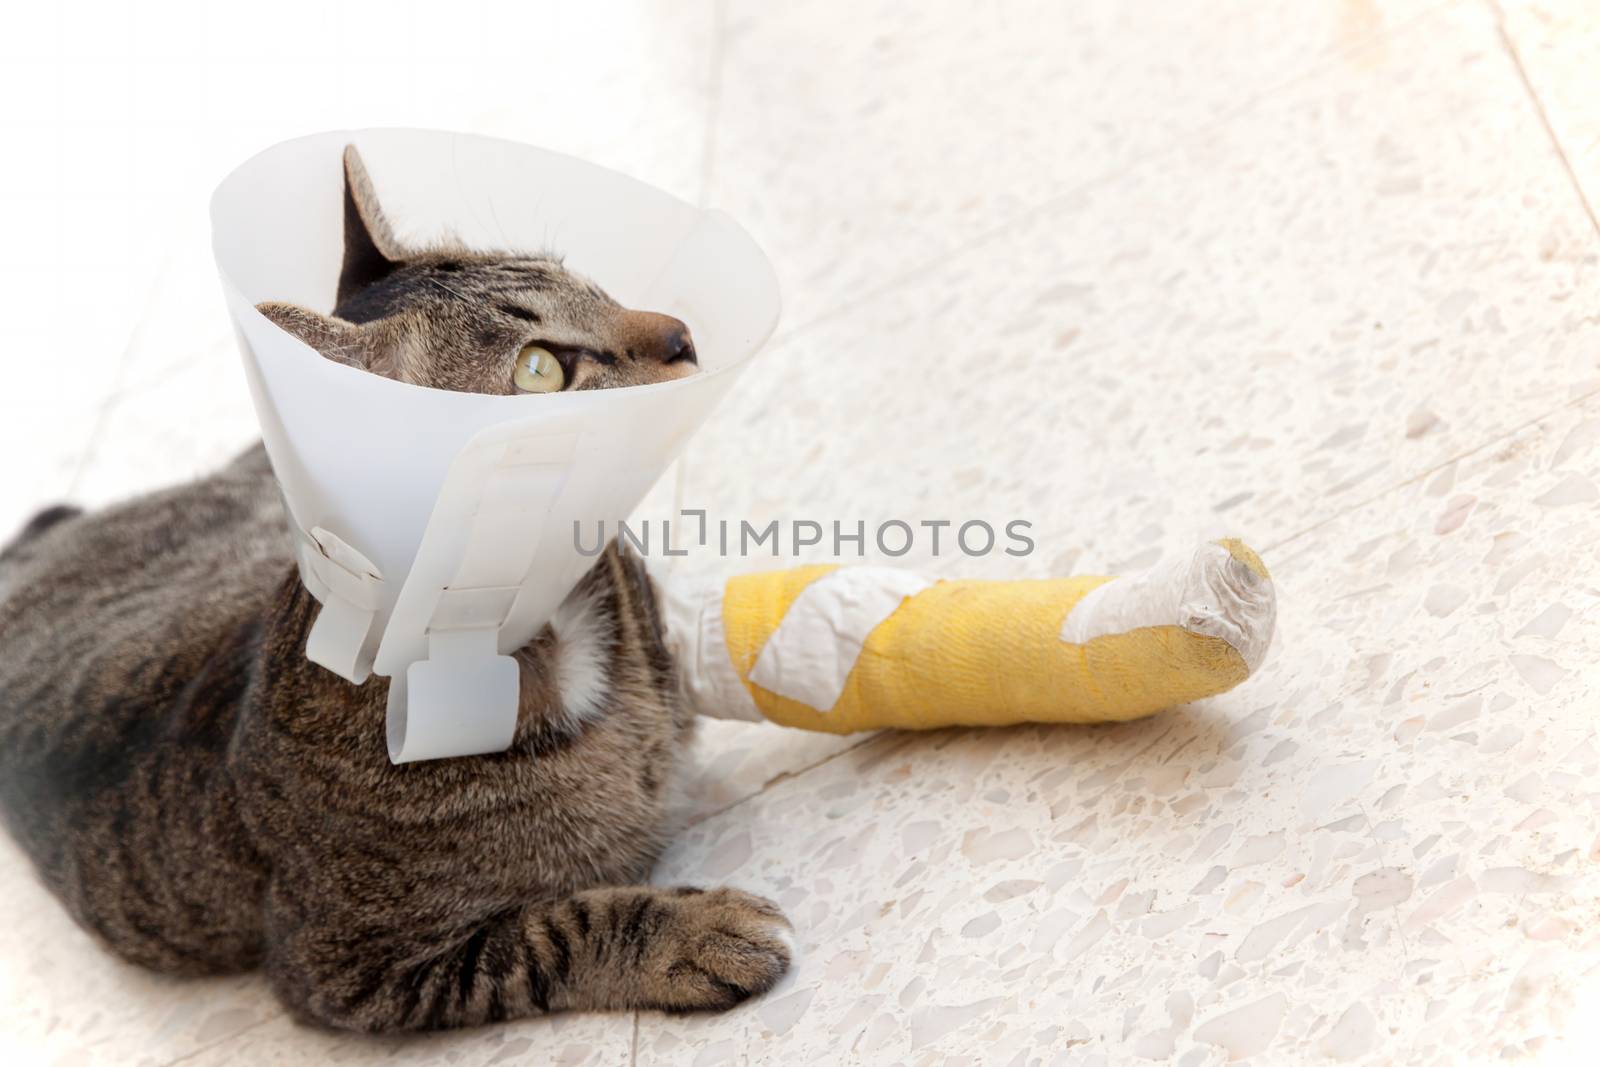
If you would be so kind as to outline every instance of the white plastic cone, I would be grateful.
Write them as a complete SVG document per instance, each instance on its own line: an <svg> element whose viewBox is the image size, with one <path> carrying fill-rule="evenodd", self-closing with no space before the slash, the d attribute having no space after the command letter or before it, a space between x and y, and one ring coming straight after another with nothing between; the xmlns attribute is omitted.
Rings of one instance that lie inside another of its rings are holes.
<svg viewBox="0 0 1600 1067"><path fill-rule="evenodd" d="M507 654L531 640L594 560L578 551L574 523L581 523L592 551L595 523L627 517L776 327L779 305L776 277L763 253L736 223L615 172L535 147L477 136L422 130L364 130L321 134L279 144L248 161L223 180L212 200L213 245L229 307L236 324L266 448L288 505L303 580L322 605L308 645L309 657L357 684L374 672L391 678L388 714L389 755L397 762L499 751L510 745L515 724L518 674ZM626 306L674 315L691 326L702 371L683 380L611 390L507 397L456 393L403 384L329 361L263 317L253 305L271 299L331 311L343 252L342 151L348 143L359 149L387 214L402 232L429 237L448 231L468 247L557 251Z"/></svg>

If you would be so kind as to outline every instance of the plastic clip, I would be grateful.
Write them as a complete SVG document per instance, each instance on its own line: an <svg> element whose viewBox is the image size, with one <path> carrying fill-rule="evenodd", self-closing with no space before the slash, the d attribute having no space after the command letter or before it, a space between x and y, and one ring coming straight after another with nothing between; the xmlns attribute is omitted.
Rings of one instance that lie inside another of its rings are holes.
<svg viewBox="0 0 1600 1067"><path fill-rule="evenodd" d="M375 632L374 621L383 603L383 579L376 565L332 532L316 526L308 533L300 530L299 561L302 581L322 606L307 638L307 658L358 685L371 675L380 635Z"/></svg>

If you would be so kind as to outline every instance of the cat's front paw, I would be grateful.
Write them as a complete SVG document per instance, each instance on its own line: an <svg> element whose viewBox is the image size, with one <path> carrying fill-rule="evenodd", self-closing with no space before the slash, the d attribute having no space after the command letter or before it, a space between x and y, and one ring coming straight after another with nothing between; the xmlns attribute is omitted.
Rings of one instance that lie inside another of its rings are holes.
<svg viewBox="0 0 1600 1067"><path fill-rule="evenodd" d="M671 916L662 932L657 967L659 1007L672 1012L723 1011L771 989L788 970L794 957L793 929L779 907L767 899L737 890L724 888L708 890L685 888L672 891Z"/></svg>

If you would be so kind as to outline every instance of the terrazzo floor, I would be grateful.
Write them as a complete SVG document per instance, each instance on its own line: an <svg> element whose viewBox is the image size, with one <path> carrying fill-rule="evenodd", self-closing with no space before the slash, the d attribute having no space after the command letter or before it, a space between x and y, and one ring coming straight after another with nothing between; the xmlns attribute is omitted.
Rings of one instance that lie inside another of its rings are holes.
<svg viewBox="0 0 1600 1067"><path fill-rule="evenodd" d="M795 920L803 958L774 993L721 1017L565 1016L426 1038L369 1040L308 1030L289 1021L256 978L174 984L119 965L90 945L0 837L0 1064L844 1064L964 1065L1594 1062L1600 1042L1600 224L1600 8L1580 0L1256 0L969 4L876 0L622 0L557 14L467 4L446 30L404 4L387 21L391 53L438 60L430 85L383 94L361 82L375 61L294 43L300 90L279 101L219 70L267 65L292 44L207 22L163 61L124 56L134 78L163 83L162 62L201 64L214 92L126 126L155 140L172 182L142 203L165 234L97 373L73 377L8 353L0 527L58 498L98 504L210 469L250 440L253 418L212 275L199 200L226 166L273 139L340 124L448 125L570 150L733 213L774 257L787 299L780 335L645 507L751 519L1026 518L1039 548L1027 558L912 555L900 562L943 575L1039 576L1139 568L1226 530L1259 546L1280 585L1279 639L1259 676L1228 695L1130 725L836 738L714 722L698 743L686 830L656 873L660 882L725 882L776 897ZM538 36L539 77L515 62ZM76 179L110 196L118 174ZM86 95L60 121L88 124Z"/></svg>

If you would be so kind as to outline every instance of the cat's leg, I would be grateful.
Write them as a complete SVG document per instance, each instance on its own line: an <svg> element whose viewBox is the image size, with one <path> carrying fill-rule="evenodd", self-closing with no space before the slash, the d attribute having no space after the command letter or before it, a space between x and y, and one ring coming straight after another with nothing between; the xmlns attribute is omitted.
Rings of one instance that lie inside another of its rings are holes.
<svg viewBox="0 0 1600 1067"><path fill-rule="evenodd" d="M657 1009L676 1012L725 1010L771 988L786 973L792 957L792 930L779 908L768 900L736 890L639 886L582 890L564 898L527 904L430 937L417 930L364 930L349 921L277 933L268 955L267 972L279 996L303 1017L329 1026L371 1032L464 1027L552 1011Z"/></svg>
<svg viewBox="0 0 1600 1067"><path fill-rule="evenodd" d="M1193 552L1139 575L1010 581L937 581L894 568L813 566L746 575L694 586L657 573L660 609L689 704L703 715L771 721L802 728L841 733L886 727L916 729L963 725L1126 720L1223 692L1241 683L1261 664L1275 627L1275 592L1270 576L1256 554L1236 540L1203 544Z"/></svg>

